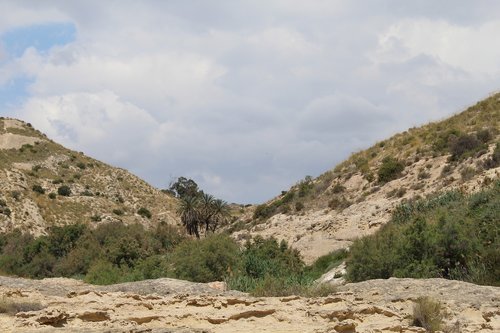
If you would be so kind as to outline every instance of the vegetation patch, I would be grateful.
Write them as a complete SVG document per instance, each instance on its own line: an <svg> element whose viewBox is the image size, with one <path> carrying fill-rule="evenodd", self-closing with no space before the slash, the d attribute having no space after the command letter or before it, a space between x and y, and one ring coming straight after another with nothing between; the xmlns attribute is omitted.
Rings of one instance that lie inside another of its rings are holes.
<svg viewBox="0 0 500 333"><path fill-rule="evenodd" d="M440 302L432 299L428 297L419 297L414 303L413 309L412 324L414 326L425 328L427 332L431 333L442 330L444 326L443 322L445 313L443 308Z"/></svg>
<svg viewBox="0 0 500 333"><path fill-rule="evenodd" d="M347 278L353 282L371 279L397 277L426 278L438 277L462 280L479 284L500 285L500 254L498 250L500 246L500 181L496 180L489 188L475 194L467 196L459 192L449 192L435 197L402 203L394 212L391 221L374 234L355 241L351 247L347 265Z"/></svg>
<svg viewBox="0 0 500 333"><path fill-rule="evenodd" d="M401 174L405 167L402 162L392 157L384 158L380 167L378 171L378 181L381 183L386 183L392 180L399 178Z"/></svg>
<svg viewBox="0 0 500 333"><path fill-rule="evenodd" d="M38 311L46 307L41 304L37 302L22 301L10 299L4 296L0 300L0 313L4 313L10 315L14 315L20 312Z"/></svg>

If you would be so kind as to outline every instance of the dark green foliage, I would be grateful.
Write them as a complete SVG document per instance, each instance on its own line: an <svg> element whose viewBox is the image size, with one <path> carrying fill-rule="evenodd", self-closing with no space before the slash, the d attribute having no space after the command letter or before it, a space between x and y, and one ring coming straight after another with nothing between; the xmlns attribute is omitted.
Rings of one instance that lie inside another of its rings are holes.
<svg viewBox="0 0 500 333"><path fill-rule="evenodd" d="M380 167L378 171L378 181L381 183L385 183L400 177L402 172L405 168L403 163L391 157L384 158Z"/></svg>
<svg viewBox="0 0 500 333"><path fill-rule="evenodd" d="M87 168L86 167L85 163L82 162L78 162L76 165L77 167L83 170Z"/></svg>
<svg viewBox="0 0 500 333"><path fill-rule="evenodd" d="M340 264L347 258L348 254L347 250L341 249L343 250L338 250L322 256L317 259L311 266L307 266L304 271L307 276L314 280L318 279L322 275Z"/></svg>
<svg viewBox="0 0 500 333"><path fill-rule="evenodd" d="M195 197L199 195L199 190L198 186L194 180L185 178L186 177L179 177L176 182L172 183L169 188L169 193L174 193L176 197L181 198L191 197Z"/></svg>
<svg viewBox="0 0 500 333"><path fill-rule="evenodd" d="M224 201L216 198L211 195L202 192L199 196L181 198L178 213L180 215L182 223L189 235L194 235L198 238L200 238L200 230L204 230L206 237L210 231L213 233L221 224L225 224L230 216L230 212L229 205Z"/></svg>
<svg viewBox="0 0 500 333"><path fill-rule="evenodd" d="M59 195L64 196L69 196L71 195L71 191L70 187L66 185L63 185L59 187L57 191Z"/></svg>
<svg viewBox="0 0 500 333"><path fill-rule="evenodd" d="M295 191L289 191L282 194L282 197L268 204L262 204L256 207L253 216L254 219L266 219L278 213L284 213L288 212L290 208L288 204L294 200L295 196Z"/></svg>
<svg viewBox="0 0 500 333"><path fill-rule="evenodd" d="M33 191L38 193L41 194L45 194L45 191L41 185L35 184L37 185L33 185L32 189Z"/></svg>
<svg viewBox="0 0 500 333"><path fill-rule="evenodd" d="M141 207L137 212L140 216L150 219L152 216L151 212L147 209L143 207Z"/></svg>
<svg viewBox="0 0 500 333"><path fill-rule="evenodd" d="M403 277L423 278L438 277L465 280L473 283L499 285L500 281L500 236L500 181L496 181L491 188L469 196L465 196L458 192L451 192L429 199L406 203L399 206L393 214L392 220L373 235L355 241L351 248L348 264L348 280L359 281L376 278Z"/></svg>
<svg viewBox="0 0 500 333"><path fill-rule="evenodd" d="M273 238L265 239L261 237L256 237L253 242L247 242L243 255L242 270L245 275L254 278L262 278L267 275L276 276L283 276L296 275L302 272L304 264L298 251L288 247L285 241L279 242Z"/></svg>
<svg viewBox="0 0 500 333"><path fill-rule="evenodd" d="M474 152L478 151L482 147L485 145L473 134L469 135L465 134L460 136L451 140L450 139L449 148L451 155L451 160L456 161L469 156Z"/></svg>
<svg viewBox="0 0 500 333"><path fill-rule="evenodd" d="M52 192L50 193L49 193L48 197L51 199L55 199L57 197L56 193Z"/></svg>
<svg viewBox="0 0 500 333"><path fill-rule="evenodd" d="M58 276L83 277L91 283L104 284L149 278L167 276L168 262L166 256L178 244L184 239L175 227L160 225L154 230L145 230L143 226L138 224L126 225L119 223L100 224L95 230L82 225L70 225L62 227L54 227L49 230L48 235L34 239L31 235L24 234L17 230L7 234L0 235L0 265L2 273L34 278L40 278Z"/></svg>
<svg viewBox="0 0 500 333"><path fill-rule="evenodd" d="M172 255L172 259L175 269L175 277L197 282L221 281L232 271L237 270L240 263L240 251L236 242L226 235L221 234L219 235L212 235L202 240L196 241L187 241L179 245L174 251Z"/></svg>
<svg viewBox="0 0 500 333"><path fill-rule="evenodd" d="M252 242L248 242L243 250L240 269L227 278L228 285L233 289L250 292L255 296L274 296L301 295L308 297L319 296L325 296L334 291L328 287L316 286L313 282L329 269L340 263L345 256L344 252L335 253L322 257L311 266L306 267L300 257L299 252L289 247L285 241L279 242L273 238L265 239L258 237Z"/></svg>
<svg viewBox="0 0 500 333"><path fill-rule="evenodd" d="M122 216L124 214L123 210L119 209L114 209L112 210L113 214L120 216Z"/></svg>

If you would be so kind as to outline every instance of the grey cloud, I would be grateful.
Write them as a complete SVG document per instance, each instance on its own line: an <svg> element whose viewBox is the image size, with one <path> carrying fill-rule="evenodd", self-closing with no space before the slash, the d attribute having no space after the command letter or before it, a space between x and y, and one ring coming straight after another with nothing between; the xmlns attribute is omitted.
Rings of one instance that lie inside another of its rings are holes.
<svg viewBox="0 0 500 333"><path fill-rule="evenodd" d="M64 144L115 165L129 169L158 187L166 187L171 177L184 175L195 179L203 189L229 201L242 202L261 202L277 194L308 174L316 176L330 168L353 152L398 131L449 115L498 88L500 73L484 74L439 58L438 45L424 43L427 39L412 24L449 23L451 28L466 29L468 38L492 31L475 29L488 20L499 20L500 6L496 1L486 1L490 7L467 1L421 1L410 3L392 0L380 1L294 1L290 0L256 1L89 1L82 2L54 1L23 1L15 4L0 3L6 11L14 6L23 12L23 23L38 22L35 13L41 11L47 21L64 19L73 22L78 29L76 42L53 50L47 55L32 54L0 67L0 72L29 73L35 80L29 88L30 95L23 108L8 111L10 115L24 118ZM404 20L409 30L399 31L392 41L382 45L381 38ZM409 34L417 34L422 45L407 45ZM483 54L479 53L473 61L481 62Z"/></svg>

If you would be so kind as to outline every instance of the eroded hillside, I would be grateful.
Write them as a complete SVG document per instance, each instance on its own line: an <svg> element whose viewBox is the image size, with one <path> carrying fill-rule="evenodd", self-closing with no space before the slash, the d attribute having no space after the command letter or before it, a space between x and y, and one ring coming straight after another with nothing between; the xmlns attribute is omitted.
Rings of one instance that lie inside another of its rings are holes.
<svg viewBox="0 0 500 333"><path fill-rule="evenodd" d="M36 235L43 234L47 228L53 225L61 225L78 223L95 224L121 220L126 223L138 222L147 226L163 221L170 223L177 223L177 218L175 213L176 199L156 189L137 177L122 169L112 167L78 152L71 151L54 142L28 124L15 119L0 118L0 233L18 228Z"/></svg>
<svg viewBox="0 0 500 333"><path fill-rule="evenodd" d="M394 208L401 203L452 189L458 189L465 192L472 192L480 189L500 176L500 94L495 94L451 118L400 133L365 150L352 155L349 159L315 179L307 177L287 191L283 191L281 195L262 205L249 209L232 228L237 239L243 240L258 236L272 236L286 240L295 248L299 249L307 263L334 250L348 247L354 239L373 233L388 221Z"/></svg>

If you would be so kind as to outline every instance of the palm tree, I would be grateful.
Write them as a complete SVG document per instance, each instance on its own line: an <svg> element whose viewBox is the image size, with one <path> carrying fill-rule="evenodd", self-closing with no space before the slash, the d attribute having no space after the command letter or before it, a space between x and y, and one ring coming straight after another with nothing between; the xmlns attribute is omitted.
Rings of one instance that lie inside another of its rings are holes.
<svg viewBox="0 0 500 333"><path fill-rule="evenodd" d="M212 206L211 227L211 231L214 232L218 225L225 223L230 216L230 208L228 203L227 202L220 199L217 199L213 201ZM207 226L207 232L208 230L208 224Z"/></svg>
<svg viewBox="0 0 500 333"><path fill-rule="evenodd" d="M203 192L200 198L200 206L201 224L205 224L205 235L207 235L209 229L209 225L211 224L212 217L214 213L214 209L213 207L216 200L212 195L204 193Z"/></svg>
<svg viewBox="0 0 500 333"><path fill-rule="evenodd" d="M179 207L178 212L181 218L181 221L188 233L188 234L193 235L193 234L198 238L200 238L199 231L200 218L199 203L199 199L194 196L189 196L187 197L181 198Z"/></svg>

